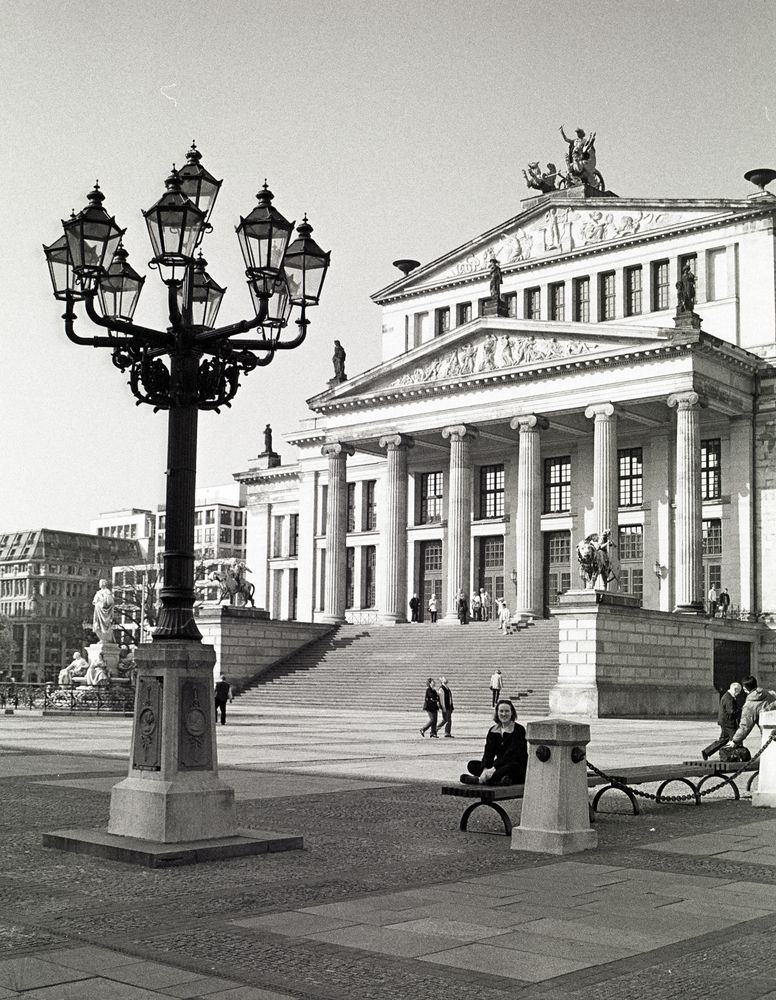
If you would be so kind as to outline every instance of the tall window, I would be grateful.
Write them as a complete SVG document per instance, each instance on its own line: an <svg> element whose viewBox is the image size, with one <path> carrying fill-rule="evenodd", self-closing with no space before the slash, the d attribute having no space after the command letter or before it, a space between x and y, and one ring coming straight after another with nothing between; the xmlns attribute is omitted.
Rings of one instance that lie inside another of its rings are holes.
<svg viewBox="0 0 776 1000"><path fill-rule="evenodd" d="M485 297L478 300L478 316L483 317L485 309L485 304L490 301L489 297Z"/></svg>
<svg viewBox="0 0 776 1000"><path fill-rule="evenodd" d="M565 456L546 459L544 465L544 513L553 513L566 511L570 510L571 488L571 456Z"/></svg>
<svg viewBox="0 0 776 1000"><path fill-rule="evenodd" d="M559 282L549 285L549 319L553 321L565 321L565 283Z"/></svg>
<svg viewBox="0 0 776 1000"><path fill-rule="evenodd" d="M501 537L484 538L483 565L484 570L499 570L503 569L504 563L504 539Z"/></svg>
<svg viewBox="0 0 776 1000"><path fill-rule="evenodd" d="M376 546L364 546L362 549L362 607L368 608L372 608L376 606Z"/></svg>
<svg viewBox="0 0 776 1000"><path fill-rule="evenodd" d="M347 483L347 532L354 532L356 529L356 518L355 514L356 508L355 498L356 494L356 483Z"/></svg>
<svg viewBox="0 0 776 1000"><path fill-rule="evenodd" d="M541 320L540 293L540 288L536 287L524 290L524 319Z"/></svg>
<svg viewBox="0 0 776 1000"><path fill-rule="evenodd" d="M643 525L620 526L619 534L620 583L621 589L643 601Z"/></svg>
<svg viewBox="0 0 776 1000"><path fill-rule="evenodd" d="M702 522L702 552L704 556L722 556L722 524L721 519L709 519Z"/></svg>
<svg viewBox="0 0 776 1000"><path fill-rule="evenodd" d="M504 517L504 464L481 466L480 473L480 518L491 518Z"/></svg>
<svg viewBox="0 0 776 1000"><path fill-rule="evenodd" d="M467 302L465 303L459 303L456 307L456 320L458 326L463 325L471 321L472 317L472 302Z"/></svg>
<svg viewBox="0 0 776 1000"><path fill-rule="evenodd" d="M619 507L637 506L643 503L643 461L641 448L618 449L619 492Z"/></svg>
<svg viewBox="0 0 776 1000"><path fill-rule="evenodd" d="M680 274L686 264L689 264L692 273L697 276L697 254L693 253L680 256L678 264Z"/></svg>
<svg viewBox="0 0 776 1000"><path fill-rule="evenodd" d="M298 556L299 522L299 514L291 514L289 524L289 556L294 557Z"/></svg>
<svg viewBox="0 0 776 1000"><path fill-rule="evenodd" d="M573 320L579 322L590 322L590 277L574 278L573 287Z"/></svg>
<svg viewBox="0 0 776 1000"><path fill-rule="evenodd" d="M517 293L514 292L504 294L502 297L506 306L508 317L517 318Z"/></svg>
<svg viewBox="0 0 776 1000"><path fill-rule="evenodd" d="M328 497L328 485L322 485L320 497L321 498L320 511L321 522L320 523L320 534L325 536L327 529L327 519Z"/></svg>
<svg viewBox="0 0 776 1000"><path fill-rule="evenodd" d="M421 473L420 510L420 523L430 523L442 521L443 513L443 472Z"/></svg>
<svg viewBox="0 0 776 1000"><path fill-rule="evenodd" d="M708 251L707 260L707 299L710 301L722 299L728 297L726 248L721 248Z"/></svg>
<svg viewBox="0 0 776 1000"><path fill-rule="evenodd" d="M631 316L640 315L642 311L642 268L639 264L638 266L630 267L625 270L625 312L626 316Z"/></svg>
<svg viewBox="0 0 776 1000"><path fill-rule="evenodd" d="M599 320L604 321L615 319L616 309L615 272L611 271L599 274Z"/></svg>
<svg viewBox="0 0 776 1000"><path fill-rule="evenodd" d="M669 263L667 260L652 262L652 311L660 311L669 309Z"/></svg>
<svg viewBox="0 0 776 1000"><path fill-rule="evenodd" d="M721 454L720 439L701 440L701 477L702 499L707 500L719 499L721 495Z"/></svg>
<svg viewBox="0 0 776 1000"><path fill-rule="evenodd" d="M450 307L442 307L444 308L437 309L435 315L435 336L441 336L450 330Z"/></svg>
<svg viewBox="0 0 776 1000"><path fill-rule="evenodd" d="M368 480L363 482L363 496L362 529L365 531L371 531L376 530L377 524L376 489L376 480Z"/></svg>
<svg viewBox="0 0 776 1000"><path fill-rule="evenodd" d="M274 559L282 556L282 540L283 520L282 516L273 516L272 522L272 536L273 540L272 547L272 555ZM206 541L208 540L206 536Z"/></svg>
<svg viewBox="0 0 776 1000"><path fill-rule="evenodd" d="M355 569L355 548L349 545L346 549L346 607L351 609L354 605L354 591Z"/></svg>

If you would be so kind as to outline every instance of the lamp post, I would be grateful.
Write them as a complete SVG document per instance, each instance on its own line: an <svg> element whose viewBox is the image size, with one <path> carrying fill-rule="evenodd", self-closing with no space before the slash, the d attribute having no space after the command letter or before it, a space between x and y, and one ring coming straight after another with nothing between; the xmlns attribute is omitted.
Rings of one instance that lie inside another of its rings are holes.
<svg viewBox="0 0 776 1000"><path fill-rule="evenodd" d="M291 243L294 226L275 207L266 181L257 196L258 204L236 227L255 317L217 328L216 319L225 291L208 273L200 248L222 183L203 168L200 152L193 143L184 167L169 174L162 197L143 214L154 253L148 267L157 271L167 290L169 325L159 330L134 323L134 313L145 280L130 265L121 241L125 232L105 210L99 184L89 193L87 207L63 222L64 235L44 249L56 298L65 302L65 333L73 343L110 350L114 366L129 376L129 385L138 402L168 411L166 527L160 614L150 647L141 653L129 778L113 789L109 831L160 842L221 836L234 822L216 818L220 808L189 807L170 821L170 796L149 788L149 776L165 776L168 783L184 782L195 771L213 773L213 791L224 792L216 773L211 647L204 647L194 617L194 517L198 412L230 406L243 376L270 363L278 352L294 349L304 342L309 324L307 310L318 303L331 256L315 243L306 215ZM147 821L129 816L140 802L122 802L121 787L133 792L151 792L165 800ZM103 334L83 337L75 332L77 303ZM285 335L293 308L299 310L294 336Z"/></svg>
<svg viewBox="0 0 776 1000"><path fill-rule="evenodd" d="M517 597L518 581L518 575L516 569L512 568L510 575L510 578L515 590L515 594Z"/></svg>

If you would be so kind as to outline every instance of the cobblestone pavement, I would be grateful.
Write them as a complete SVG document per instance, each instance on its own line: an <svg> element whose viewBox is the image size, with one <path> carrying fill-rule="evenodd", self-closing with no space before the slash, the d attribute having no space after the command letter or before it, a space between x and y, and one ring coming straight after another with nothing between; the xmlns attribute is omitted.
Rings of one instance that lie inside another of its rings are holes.
<svg viewBox="0 0 776 1000"><path fill-rule="evenodd" d="M407 779L429 747L417 738L414 755L403 745L390 780L329 777L299 773L299 761L273 761L271 774L240 758L223 772L237 776L240 824L304 835L305 850L154 871L41 848L43 830L106 825L110 783L124 776L124 763L100 753L54 753L45 720L4 723L0 729L0 998L21 996L28 1000L156 1000L162 997L255 1000L363 998L367 1000L569 1000L726 998L776 1000L776 814L719 791L700 806L644 803L639 818L615 795L597 822L599 849L566 858L512 851L494 816L472 822L479 832L459 833L460 801L441 797L436 786ZM247 720L235 729L257 759L281 743ZM687 756L667 732L654 734L670 760ZM609 751L616 760L617 734L608 733ZM346 734L352 741L357 721L345 719ZM454 751L464 758L469 749L464 738ZM508 803L510 814L517 820L519 803Z"/></svg>

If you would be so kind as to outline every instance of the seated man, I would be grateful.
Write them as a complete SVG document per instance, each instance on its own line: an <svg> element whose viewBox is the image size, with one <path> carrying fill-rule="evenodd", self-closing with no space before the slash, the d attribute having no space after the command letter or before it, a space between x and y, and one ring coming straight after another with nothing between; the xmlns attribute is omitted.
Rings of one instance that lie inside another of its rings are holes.
<svg viewBox="0 0 776 1000"><path fill-rule="evenodd" d="M494 724L488 732L484 752L481 760L471 760L467 765L467 773L460 775L460 782L467 784L508 785L524 783L528 757L525 729L517 723L517 713L511 700L499 700L495 709Z"/></svg>

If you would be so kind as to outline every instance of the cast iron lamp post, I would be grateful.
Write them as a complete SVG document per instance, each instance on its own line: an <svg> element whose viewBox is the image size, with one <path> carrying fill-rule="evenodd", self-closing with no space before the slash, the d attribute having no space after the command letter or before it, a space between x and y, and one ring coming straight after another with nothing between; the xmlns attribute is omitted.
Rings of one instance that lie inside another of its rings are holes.
<svg viewBox="0 0 776 1000"><path fill-rule="evenodd" d="M202 639L194 619L194 518L197 426L198 411L229 406L239 386L239 376L270 363L277 352L293 349L304 341L308 328L307 308L318 304L330 257L313 241L307 217L297 228L298 238L290 244L293 227L272 205L273 195L265 183L257 197L258 205L236 226L255 318L216 328L216 319L225 291L206 271L207 261L195 253L210 226L209 221L221 184L201 165L201 154L193 143L183 168L167 177L165 193L144 215L154 254L148 266L157 270L168 289L169 327L158 331L132 322L144 280L129 264L121 242L124 232L103 207L104 195L96 183L83 210L63 223L64 235L50 246L44 246L56 298L65 301L65 332L75 344L107 348L116 367L129 374L129 384L138 401L169 412L164 570L160 618L152 639ZM76 303L82 302L91 321L108 332L103 336L82 337L75 333ZM284 336L293 307L298 307L297 334L289 338ZM241 336L258 328L261 335L255 340Z"/></svg>
<svg viewBox="0 0 776 1000"><path fill-rule="evenodd" d="M214 647L204 644L194 619L194 519L198 411L229 406L238 389L240 376L270 363L279 351L293 349L304 341L309 323L306 309L318 304L330 257L316 245L307 218L297 227L297 238L290 243L294 226L276 210L266 182L258 195L258 205L236 226L255 318L217 328L217 313L226 290L207 273L207 262L198 249L210 226L209 221L221 184L202 167L200 153L193 144L184 167L167 177L165 193L144 215L154 255L150 263L167 287L169 326L159 330L135 324L133 317L144 280L130 265L121 242L124 232L103 207L104 196L96 184L86 208L63 223L64 235L45 249L56 298L65 302L65 332L73 343L111 350L113 365L129 375L129 385L138 402L169 411L166 504L166 529L160 615L150 643L139 648L133 733L128 778L112 787L108 830L60 831L44 835L44 845L152 865L301 847L301 838L264 831L239 831L233 790L218 777L213 694ZM84 338L74 331L78 302L104 334ZM293 308L299 308L295 336L285 334Z"/></svg>

